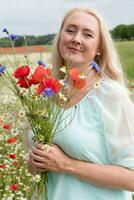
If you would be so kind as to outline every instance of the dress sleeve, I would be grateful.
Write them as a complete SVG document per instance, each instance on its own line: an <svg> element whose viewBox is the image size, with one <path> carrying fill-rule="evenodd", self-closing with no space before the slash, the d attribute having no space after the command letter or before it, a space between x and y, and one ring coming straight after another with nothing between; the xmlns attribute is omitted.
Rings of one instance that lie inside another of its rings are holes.
<svg viewBox="0 0 134 200"><path fill-rule="evenodd" d="M116 85L116 89L110 88L108 89L106 97L104 101L104 105L102 114L102 118L104 126L104 134L109 158L110 164L125 167L130 169L134 169L134 105L129 98L127 94L121 86Z"/></svg>

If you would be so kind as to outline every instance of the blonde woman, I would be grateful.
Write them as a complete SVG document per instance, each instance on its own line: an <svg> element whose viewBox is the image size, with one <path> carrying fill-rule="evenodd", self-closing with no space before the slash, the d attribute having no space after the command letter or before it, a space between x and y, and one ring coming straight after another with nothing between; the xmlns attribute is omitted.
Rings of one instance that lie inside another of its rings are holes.
<svg viewBox="0 0 134 200"><path fill-rule="evenodd" d="M76 113L74 119L68 127L54 137L53 144L46 153L44 150L44 146L40 144L34 147L30 155L29 164L34 167L37 171L48 171L48 200L128 200L132 199L131 193L134 189L134 125L133 121L134 117L134 107L128 95L127 89L125 88L123 74L122 70L109 33L101 17L95 10L89 9L82 9L76 8L69 11L63 20L59 33L55 39L52 56L52 62L55 67L54 75L58 76L59 72L57 66L67 65L68 59L71 64L71 68L77 67L79 72L85 72L87 75L86 86L75 95L74 95L70 105L65 112L73 112L76 108ZM71 93L73 86L73 82L68 79L68 93ZM94 60L97 64L92 71L91 64ZM97 68L99 64L100 68Z"/></svg>

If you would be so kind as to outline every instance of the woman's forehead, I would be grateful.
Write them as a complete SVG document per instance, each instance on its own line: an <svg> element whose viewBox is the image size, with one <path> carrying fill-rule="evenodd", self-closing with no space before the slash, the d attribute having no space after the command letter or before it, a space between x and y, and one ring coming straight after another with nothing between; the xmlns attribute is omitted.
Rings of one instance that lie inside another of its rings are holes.
<svg viewBox="0 0 134 200"><path fill-rule="evenodd" d="M73 26L79 26L84 29L87 29L95 31L99 31L99 25L98 20L94 16L90 14L85 12L79 11L80 12L75 12L69 15L66 19L64 23L64 26L63 27L71 26L75 25Z"/></svg>

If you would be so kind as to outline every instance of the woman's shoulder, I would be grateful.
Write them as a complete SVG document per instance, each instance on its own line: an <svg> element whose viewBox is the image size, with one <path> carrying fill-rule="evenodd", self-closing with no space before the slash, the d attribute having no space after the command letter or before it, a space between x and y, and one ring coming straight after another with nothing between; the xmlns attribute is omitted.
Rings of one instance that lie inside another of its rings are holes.
<svg viewBox="0 0 134 200"><path fill-rule="evenodd" d="M101 83L98 95L98 100L99 104L104 112L104 110L106 111L111 110L111 112L113 112L119 110L128 110L132 113L134 114L134 105L130 97L130 93L128 89L123 85L117 81L109 78L104 78L102 83Z"/></svg>
<svg viewBox="0 0 134 200"><path fill-rule="evenodd" d="M134 109L134 105L132 102L130 98L130 95L128 89L122 84L115 80L113 80L108 77L104 77L100 79L100 82L98 86L93 88L92 92L89 92L88 96L87 94L89 104L96 108L97 109L102 110L111 109L112 105L113 106L116 108L122 106L129 107L133 107Z"/></svg>
<svg viewBox="0 0 134 200"><path fill-rule="evenodd" d="M121 98L126 97L124 98L129 98L129 94L130 94L129 90L122 84L118 81L111 79L107 77L106 77L102 79L102 83L100 85L100 94L103 94L103 96L108 97L117 98Z"/></svg>

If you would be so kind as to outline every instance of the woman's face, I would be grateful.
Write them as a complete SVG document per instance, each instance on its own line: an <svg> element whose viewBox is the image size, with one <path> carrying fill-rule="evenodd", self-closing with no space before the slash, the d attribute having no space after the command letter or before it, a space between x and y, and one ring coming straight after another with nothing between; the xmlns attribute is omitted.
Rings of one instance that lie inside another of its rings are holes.
<svg viewBox="0 0 134 200"><path fill-rule="evenodd" d="M98 51L99 41L99 27L97 19L93 16L87 13L80 11L81 12L76 12L72 14L67 18L61 31L59 43L59 51L62 58L63 58L66 64L69 61L72 65L83 66L88 66L90 62L94 59Z"/></svg>

